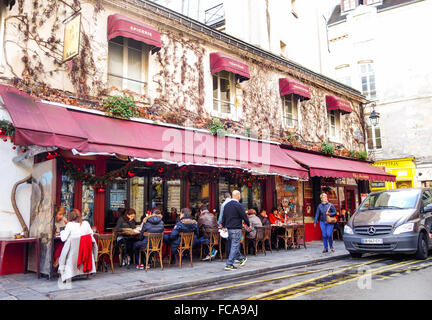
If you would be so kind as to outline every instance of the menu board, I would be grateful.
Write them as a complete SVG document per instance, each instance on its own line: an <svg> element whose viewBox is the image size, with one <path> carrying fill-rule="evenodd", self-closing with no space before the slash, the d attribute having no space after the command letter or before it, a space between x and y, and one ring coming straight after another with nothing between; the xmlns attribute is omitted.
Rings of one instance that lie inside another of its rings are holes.
<svg viewBox="0 0 432 320"><path fill-rule="evenodd" d="M110 191L110 205L109 209L114 211L119 209L121 208L125 208L125 200L127 200L127 187L126 185L127 181L125 180L116 180L113 184Z"/></svg>
<svg viewBox="0 0 432 320"><path fill-rule="evenodd" d="M67 176L62 176L61 179L61 194L60 205L65 207L66 211L69 212L74 208L74 187L75 183L74 179L71 178Z"/></svg>
<svg viewBox="0 0 432 320"><path fill-rule="evenodd" d="M91 186L83 185L82 190L82 218L90 223L90 225L93 225L94 221L94 204L95 192L93 188ZM84 165L84 169L83 167L84 172L90 174L94 175L95 173L95 165Z"/></svg>
<svg viewBox="0 0 432 320"><path fill-rule="evenodd" d="M172 208L176 208L179 213L181 209L181 180L169 180L171 181L167 181L168 192L168 196L167 207L170 212Z"/></svg>
<svg viewBox="0 0 432 320"><path fill-rule="evenodd" d="M144 199L145 185L145 181L144 177L133 177L130 181L130 207L136 210L136 217L135 219L138 223L142 218L144 214Z"/></svg>
<svg viewBox="0 0 432 320"><path fill-rule="evenodd" d="M229 188L229 184L227 180L223 177L220 177L219 180L219 209L222 204L223 204L224 200L224 196L226 192L230 192Z"/></svg>

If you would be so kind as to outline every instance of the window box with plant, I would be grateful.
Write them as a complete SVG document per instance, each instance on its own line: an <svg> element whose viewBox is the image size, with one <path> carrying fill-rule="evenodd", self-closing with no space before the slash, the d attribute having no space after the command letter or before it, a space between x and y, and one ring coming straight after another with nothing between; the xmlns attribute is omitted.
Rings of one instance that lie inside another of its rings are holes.
<svg viewBox="0 0 432 320"><path fill-rule="evenodd" d="M333 155L335 152L333 145L331 143L324 141L321 145L321 152L331 155Z"/></svg>
<svg viewBox="0 0 432 320"><path fill-rule="evenodd" d="M225 137L226 135L226 131L225 126L221 121L221 120L217 118L213 118L210 122L208 126L208 128L213 135L215 136L217 135L221 137Z"/></svg>
<svg viewBox="0 0 432 320"><path fill-rule="evenodd" d="M108 116L118 118L125 119L129 119L138 115L138 111L133 96L129 95L125 95L123 96L111 96L106 99L104 99L102 103L105 108L105 111Z"/></svg>

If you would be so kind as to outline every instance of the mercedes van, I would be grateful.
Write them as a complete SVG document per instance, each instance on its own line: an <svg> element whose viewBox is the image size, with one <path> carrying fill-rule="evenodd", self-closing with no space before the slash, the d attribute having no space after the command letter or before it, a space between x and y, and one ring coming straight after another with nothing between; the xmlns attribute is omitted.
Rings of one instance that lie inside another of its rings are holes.
<svg viewBox="0 0 432 320"><path fill-rule="evenodd" d="M413 254L419 259L426 259L428 256L428 252L432 245L431 231L432 225L432 188L412 188L410 189L400 189L375 192L368 195L345 226L343 238L345 247L350 253L352 257L358 258L364 253L400 253Z"/></svg>

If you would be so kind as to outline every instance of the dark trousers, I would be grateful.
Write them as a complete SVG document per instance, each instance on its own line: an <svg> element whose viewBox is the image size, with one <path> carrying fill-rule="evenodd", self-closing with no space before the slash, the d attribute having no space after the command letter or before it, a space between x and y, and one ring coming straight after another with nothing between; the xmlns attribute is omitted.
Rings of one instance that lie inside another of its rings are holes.
<svg viewBox="0 0 432 320"><path fill-rule="evenodd" d="M134 243L136 240L132 238L123 238L117 242L119 243L117 244L125 246L126 250L126 253L131 257L133 257L133 247Z"/></svg>

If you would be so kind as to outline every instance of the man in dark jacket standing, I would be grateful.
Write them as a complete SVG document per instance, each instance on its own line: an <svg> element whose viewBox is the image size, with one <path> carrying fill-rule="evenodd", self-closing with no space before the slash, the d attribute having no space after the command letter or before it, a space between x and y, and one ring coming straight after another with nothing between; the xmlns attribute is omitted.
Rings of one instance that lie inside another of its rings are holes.
<svg viewBox="0 0 432 320"><path fill-rule="evenodd" d="M237 259L242 267L245 264L247 259L242 256L240 252L240 246L243 220L248 227L250 226L249 220L242 205L239 202L241 198L241 194L239 190L235 190L232 194L232 199L235 200L227 203L224 208L224 212L222 220L222 227L228 229L228 236L231 243L231 247L229 256L226 265L225 270L234 270L238 269L234 266L234 261Z"/></svg>

